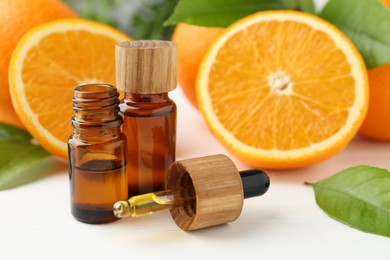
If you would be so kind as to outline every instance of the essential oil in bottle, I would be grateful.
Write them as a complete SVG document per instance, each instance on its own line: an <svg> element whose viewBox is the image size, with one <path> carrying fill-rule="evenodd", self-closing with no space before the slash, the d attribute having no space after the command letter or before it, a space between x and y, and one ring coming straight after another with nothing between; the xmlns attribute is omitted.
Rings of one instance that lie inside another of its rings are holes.
<svg viewBox="0 0 390 260"><path fill-rule="evenodd" d="M176 118L176 104L168 97L168 92L176 88L177 82L177 49L174 43L167 41L131 41L116 44L116 66L117 88L125 93L125 97L120 106L120 113L123 117L123 131L127 139L127 167L128 191L131 196L165 189L165 175L168 168L175 160Z"/></svg>
<svg viewBox="0 0 390 260"><path fill-rule="evenodd" d="M112 205L120 198L125 199L128 197L126 172L125 149L126 139L121 131L122 117L118 114L119 108L118 92L113 86L102 84L90 84L76 87L73 98L75 115L71 121L75 131L68 141L69 163L69 171L71 198L71 213L79 221L92 224L112 222L118 220L112 212Z"/></svg>

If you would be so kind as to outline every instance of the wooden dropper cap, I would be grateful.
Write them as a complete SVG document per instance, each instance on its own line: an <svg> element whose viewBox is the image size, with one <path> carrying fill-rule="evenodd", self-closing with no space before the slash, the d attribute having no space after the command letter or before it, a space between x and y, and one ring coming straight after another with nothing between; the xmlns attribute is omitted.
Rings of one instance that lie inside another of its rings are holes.
<svg viewBox="0 0 390 260"><path fill-rule="evenodd" d="M178 161L172 164L168 170L166 185L168 190L174 190L183 189L183 187L192 187L195 195L195 199L185 203L181 206L170 209L172 217L178 226L185 231L189 231L227 223L236 220L241 213L243 205L244 195L243 186L239 172L234 163L227 156L221 155L210 156ZM193 196L193 194L181 194L181 196Z"/></svg>
<svg viewBox="0 0 390 260"><path fill-rule="evenodd" d="M124 92L138 94L147 94L164 93L175 89L177 85L177 47L175 43L168 41L146 40L141 40L139 41L123 42L116 44L116 83L119 90Z"/></svg>

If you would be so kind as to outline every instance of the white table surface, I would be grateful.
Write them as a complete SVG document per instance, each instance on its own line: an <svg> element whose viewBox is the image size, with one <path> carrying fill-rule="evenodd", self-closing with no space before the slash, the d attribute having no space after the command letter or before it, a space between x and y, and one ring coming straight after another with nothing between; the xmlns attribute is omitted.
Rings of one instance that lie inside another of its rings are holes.
<svg viewBox="0 0 390 260"><path fill-rule="evenodd" d="M357 231L330 218L316 205L312 188L304 185L304 181L314 182L348 167L360 164L369 164L390 169L390 143L380 143L356 138L345 150L327 161L307 168L287 171L268 171L271 178L271 186L268 193L261 197L246 200L241 217L232 223L189 233L182 231L175 225L168 212L162 212L136 219L131 218L104 225L91 225L80 223L71 217L69 205L69 188L66 162L52 158L39 167L44 177L36 181L11 189L0 192L0 259L96 259L268 259L390 259L390 239ZM208 131L200 113L187 102L180 90L175 90L172 95L179 107L178 122L177 158L181 159L220 153L230 155ZM250 168L232 157L240 170ZM44 164L51 164L50 171L45 170Z"/></svg>

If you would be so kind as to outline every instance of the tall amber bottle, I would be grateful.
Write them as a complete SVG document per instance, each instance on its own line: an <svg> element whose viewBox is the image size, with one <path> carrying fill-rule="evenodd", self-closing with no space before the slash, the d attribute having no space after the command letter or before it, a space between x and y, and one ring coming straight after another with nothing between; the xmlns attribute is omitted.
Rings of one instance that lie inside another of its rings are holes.
<svg viewBox="0 0 390 260"><path fill-rule="evenodd" d="M69 163L69 172L71 196L71 211L73 216L79 221L89 223L104 223L114 221L118 219L112 214L112 205L121 198L124 199L128 198L127 179L125 169L125 149L126 139L121 131L122 117L118 114L119 108L118 92L113 86L101 84L89 84L80 86L75 89L73 98L75 115L71 121L75 131L68 141Z"/></svg>
<svg viewBox="0 0 390 260"><path fill-rule="evenodd" d="M161 190L165 188L165 177L167 168L175 161L176 115L176 105L168 96L168 92L176 88L177 82L177 49L174 43L167 41L133 41L131 42L123 42L116 45L116 64L117 88L125 93L124 101L120 105L120 113L123 117L123 131L127 139L127 173L129 193L130 196Z"/></svg>

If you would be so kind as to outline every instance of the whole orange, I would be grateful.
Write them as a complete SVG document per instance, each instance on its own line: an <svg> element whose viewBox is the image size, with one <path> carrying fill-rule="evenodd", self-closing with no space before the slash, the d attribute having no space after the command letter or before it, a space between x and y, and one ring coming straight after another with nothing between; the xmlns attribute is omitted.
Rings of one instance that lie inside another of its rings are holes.
<svg viewBox="0 0 390 260"><path fill-rule="evenodd" d="M1 52L0 67L0 121L22 127L23 125L16 114L12 105L9 89L8 80L8 69L11 55L21 37L31 28L46 22L60 18L77 17L77 14L62 2L58 0L0 0L0 48Z"/></svg>
<svg viewBox="0 0 390 260"><path fill-rule="evenodd" d="M370 94L368 111L362 126L359 131L359 134L366 137L377 140L389 141L390 139L390 68L390 64L388 64L374 69L368 70L369 84Z"/></svg>
<svg viewBox="0 0 390 260"><path fill-rule="evenodd" d="M199 65L210 45L224 30L223 28L216 28L199 26L181 23L176 27L173 35L172 40L178 44L178 81L185 95L194 106L198 108L196 93L196 77Z"/></svg>
<svg viewBox="0 0 390 260"><path fill-rule="evenodd" d="M388 7L390 6L390 0L379 0L382 2Z"/></svg>
<svg viewBox="0 0 390 260"><path fill-rule="evenodd" d="M390 69L390 63L376 68L368 70L369 83L370 93L369 105L368 112L362 126L359 131L359 134L366 137L377 140L390 141ZM390 0L380 0L383 2L390 8Z"/></svg>

